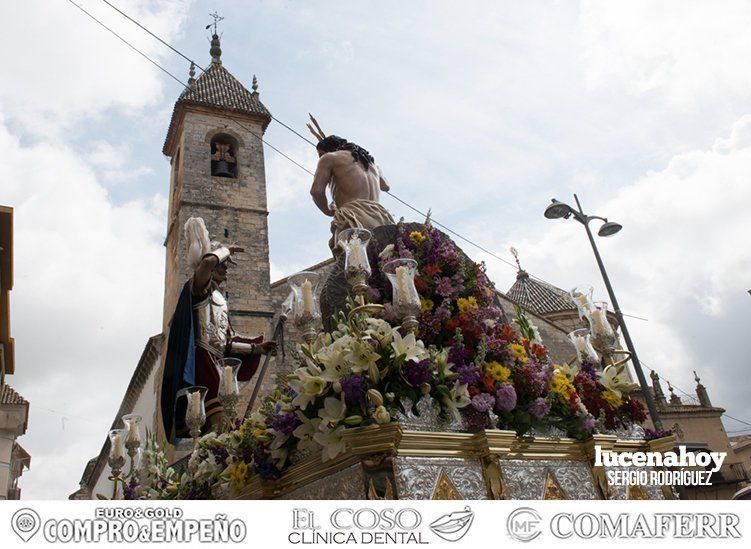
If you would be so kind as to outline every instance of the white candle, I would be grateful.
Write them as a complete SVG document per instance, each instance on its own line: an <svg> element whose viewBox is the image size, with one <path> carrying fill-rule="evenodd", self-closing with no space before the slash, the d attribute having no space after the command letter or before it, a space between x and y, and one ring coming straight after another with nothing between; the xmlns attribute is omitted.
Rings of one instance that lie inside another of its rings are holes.
<svg viewBox="0 0 751 549"><path fill-rule="evenodd" d="M312 283L306 279L301 286L302 297L303 313L312 315L313 307L313 300Z"/></svg>
<svg viewBox="0 0 751 549"><path fill-rule="evenodd" d="M363 249L362 242L359 237L355 235L350 240L350 264L354 267L367 267L368 263Z"/></svg>
<svg viewBox="0 0 751 549"><path fill-rule="evenodd" d="M123 455L123 444L122 437L120 434L116 434L113 438L113 457L119 457Z"/></svg>
<svg viewBox="0 0 751 549"><path fill-rule="evenodd" d="M233 368L230 366L225 366L223 370L223 374L224 394L229 395L233 394Z"/></svg>
<svg viewBox="0 0 751 549"><path fill-rule="evenodd" d="M129 427L129 440L132 441L137 441L138 439L138 435L136 423L135 421L131 421Z"/></svg>
<svg viewBox="0 0 751 549"><path fill-rule="evenodd" d="M578 335L574 335L574 344L576 348L579 358L583 354L588 355L587 346L585 337Z"/></svg>
<svg viewBox="0 0 751 549"><path fill-rule="evenodd" d="M599 335L609 335L611 331L609 324L606 317L606 313L604 310L596 308L592 310L592 315L594 323L595 333Z"/></svg>
<svg viewBox="0 0 751 549"><path fill-rule="evenodd" d="M200 391L195 391L190 393L190 401L189 406L190 416L197 419L200 415L200 404L201 400Z"/></svg>
<svg viewBox="0 0 751 549"><path fill-rule="evenodd" d="M589 299L587 295L582 293L575 296L574 299L579 308L586 311L588 307Z"/></svg>
<svg viewBox="0 0 751 549"><path fill-rule="evenodd" d="M395 270L396 279L397 279L398 294L401 301L409 301L409 269L405 266L398 266Z"/></svg>

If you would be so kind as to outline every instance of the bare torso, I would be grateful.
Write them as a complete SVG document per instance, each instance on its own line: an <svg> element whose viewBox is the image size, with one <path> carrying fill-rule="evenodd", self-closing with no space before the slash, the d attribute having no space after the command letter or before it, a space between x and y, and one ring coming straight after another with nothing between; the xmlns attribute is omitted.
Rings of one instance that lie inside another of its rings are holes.
<svg viewBox="0 0 751 549"><path fill-rule="evenodd" d="M333 200L337 207L341 207L349 202L360 199L365 199L378 202L381 190L389 190L388 184L382 176L379 169L374 165L370 165L367 170L360 161L356 161L351 152L344 150L324 154L320 157L311 191L314 201L321 211L327 215L333 216L333 211L329 207L325 189L330 186Z"/></svg>

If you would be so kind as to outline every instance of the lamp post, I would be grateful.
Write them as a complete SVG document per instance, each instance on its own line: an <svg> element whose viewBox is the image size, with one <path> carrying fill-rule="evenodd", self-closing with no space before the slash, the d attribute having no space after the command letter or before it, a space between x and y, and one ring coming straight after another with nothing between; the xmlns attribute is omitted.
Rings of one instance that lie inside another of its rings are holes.
<svg viewBox="0 0 751 549"><path fill-rule="evenodd" d="M584 226L612 304L634 367L635 371L647 405L652 422L656 430L663 430L662 423L653 396L649 388L631 338L609 278L589 226L590 221L597 219L604 222L598 231L598 235L603 237L612 236L621 230L622 226L603 217L586 215L583 211L577 195L574 195L578 211L566 204L554 199L546 209L544 214L546 218L551 219L568 218L572 217Z"/></svg>

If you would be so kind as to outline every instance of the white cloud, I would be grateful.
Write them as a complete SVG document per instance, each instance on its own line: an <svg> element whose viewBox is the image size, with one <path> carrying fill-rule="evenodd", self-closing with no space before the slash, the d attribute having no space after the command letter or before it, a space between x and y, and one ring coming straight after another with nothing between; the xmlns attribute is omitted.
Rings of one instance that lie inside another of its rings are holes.
<svg viewBox="0 0 751 549"><path fill-rule="evenodd" d="M3 70L6 76L0 79L0 100L4 111L23 124L26 131L35 135L58 135L77 122L84 121L91 123L112 107L128 110L156 104L161 99L164 82L161 72L67 1L32 0L24 3L22 14L13 3L3 3L0 11L3 20L9 23L0 35L0 50L9 54L4 56ZM177 0L128 0L116 4L166 40L175 39L184 20L188 2ZM160 60L166 57L165 47L101 2L84 1L79 4L149 56ZM34 23L25 25L20 19Z"/></svg>
<svg viewBox="0 0 751 549"><path fill-rule="evenodd" d="M114 416L147 337L160 331L164 251L160 241L164 234L165 201L157 196L150 203L132 202L117 206L110 203L106 192L78 151L46 144L25 147L0 124L0 149L15 152L0 159L0 203L14 206L16 279L13 292L13 333L17 343L17 372L10 381L31 403L32 414L29 433L20 441L34 457L35 466L22 479L25 496L64 498L73 488L87 460L97 451ZM68 432L61 431L59 421L33 411L36 406L86 418L100 427L95 431L85 424L82 433L74 419ZM54 463L54 476L43 470ZM78 452L73 455L72 439Z"/></svg>
<svg viewBox="0 0 751 549"><path fill-rule="evenodd" d="M580 23L587 82L592 87L619 85L636 95L661 94L667 101L685 104L739 92L745 93L751 83L751 75L747 69L751 61L751 37L747 31L751 22L751 4L740 0L725 1L713 7L709 13L707 3L676 0L671 2L640 1L608 2L582 1Z"/></svg>

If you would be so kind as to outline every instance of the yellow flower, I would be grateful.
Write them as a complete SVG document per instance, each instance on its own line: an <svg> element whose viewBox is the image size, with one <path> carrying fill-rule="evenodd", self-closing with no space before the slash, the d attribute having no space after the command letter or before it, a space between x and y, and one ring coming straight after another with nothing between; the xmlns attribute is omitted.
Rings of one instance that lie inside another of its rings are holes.
<svg viewBox="0 0 751 549"><path fill-rule="evenodd" d="M572 395L575 393L575 388L566 376L559 371L555 371L549 383L548 388L549 390L558 396L559 401L563 404L568 404Z"/></svg>
<svg viewBox="0 0 751 549"><path fill-rule="evenodd" d="M495 361L491 361L485 365L485 374L492 378L496 381L502 382L506 382L509 378L511 374L511 370L505 367L499 363Z"/></svg>
<svg viewBox="0 0 751 549"><path fill-rule="evenodd" d="M609 404L611 408L615 409L619 408L622 404L622 399L614 392L608 389L604 391L601 395L603 399Z"/></svg>
<svg viewBox="0 0 751 549"><path fill-rule="evenodd" d="M230 466L230 481L235 488L239 490L243 489L245 486L247 481L248 467L244 461L241 461Z"/></svg>
<svg viewBox="0 0 751 549"><path fill-rule="evenodd" d="M418 245L422 244L426 239L426 237L421 233L423 232L416 231L412 231L409 236L410 240L414 243L412 244Z"/></svg>
<svg viewBox="0 0 751 549"><path fill-rule="evenodd" d="M514 343L509 344L509 349L514 359L522 363L526 362L528 359L524 346L520 344Z"/></svg>
<svg viewBox="0 0 751 549"><path fill-rule="evenodd" d="M478 304L475 297L471 297L467 298L458 298L457 303L459 310L460 314L464 314L478 307Z"/></svg>
<svg viewBox="0 0 751 549"><path fill-rule="evenodd" d="M253 432L253 436L258 440L261 442L268 442L270 439L268 434L266 430L264 429L255 429Z"/></svg>
<svg viewBox="0 0 751 549"><path fill-rule="evenodd" d="M432 311L434 307L434 303L431 299L422 298L420 299L421 303L421 309L423 313L426 312Z"/></svg>

